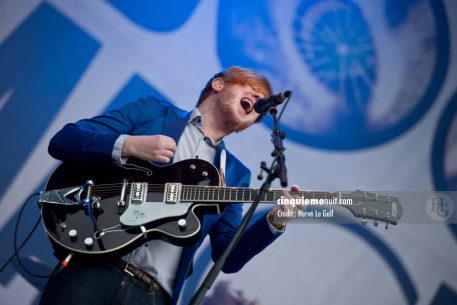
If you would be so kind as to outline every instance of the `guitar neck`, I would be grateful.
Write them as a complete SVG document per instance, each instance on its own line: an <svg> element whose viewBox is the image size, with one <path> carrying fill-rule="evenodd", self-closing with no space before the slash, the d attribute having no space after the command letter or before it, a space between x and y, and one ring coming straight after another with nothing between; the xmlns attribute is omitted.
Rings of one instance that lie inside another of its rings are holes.
<svg viewBox="0 0 457 305"><path fill-rule="evenodd" d="M253 202L259 193L259 189L226 187L202 186L183 185L181 189L180 201L185 201L192 202L196 201L201 202L224 202L228 203L243 202L248 203ZM293 196L303 200L323 200L327 202L335 202L341 198L342 194L338 192L327 192L305 191L292 191L288 192ZM262 203L272 203L284 198L284 190L270 190L261 196L260 201Z"/></svg>

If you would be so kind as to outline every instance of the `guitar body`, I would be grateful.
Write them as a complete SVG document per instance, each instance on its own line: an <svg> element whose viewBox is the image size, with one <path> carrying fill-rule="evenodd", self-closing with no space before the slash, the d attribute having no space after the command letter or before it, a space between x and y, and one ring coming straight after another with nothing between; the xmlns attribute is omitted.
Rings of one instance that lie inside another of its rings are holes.
<svg viewBox="0 0 457 305"><path fill-rule="evenodd" d="M164 184L174 182L189 185L219 185L219 173L213 165L205 161L197 159L186 160L167 166L160 167L140 160L129 159L125 166L100 166L92 164L84 164L62 163L53 173L47 183L45 193L54 190L63 190L73 187L78 188L89 180L93 181L93 189L89 192L80 192L81 199L89 198L87 193L97 198L95 204L69 204L63 196L71 197L63 191L51 193L57 200L40 199L42 217L45 230L57 252L61 250L83 254L122 254L130 251L151 238L165 237L175 243L192 240L200 230L200 222L195 212L202 210L206 213L221 212L221 207L216 203L206 204L187 202L170 203L164 201ZM136 195L133 183L147 185L142 202L133 200Z"/></svg>

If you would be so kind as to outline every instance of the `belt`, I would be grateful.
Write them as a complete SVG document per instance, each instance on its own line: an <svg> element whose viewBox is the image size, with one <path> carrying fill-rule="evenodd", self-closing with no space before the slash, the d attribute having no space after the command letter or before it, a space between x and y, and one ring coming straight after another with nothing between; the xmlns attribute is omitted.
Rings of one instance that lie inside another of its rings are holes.
<svg viewBox="0 0 457 305"><path fill-rule="evenodd" d="M119 269L125 273L135 278L145 284L149 287L151 287L170 299L171 299L169 295L152 276L145 271L139 268L131 263L127 262L120 258L118 258L111 261L112 265Z"/></svg>

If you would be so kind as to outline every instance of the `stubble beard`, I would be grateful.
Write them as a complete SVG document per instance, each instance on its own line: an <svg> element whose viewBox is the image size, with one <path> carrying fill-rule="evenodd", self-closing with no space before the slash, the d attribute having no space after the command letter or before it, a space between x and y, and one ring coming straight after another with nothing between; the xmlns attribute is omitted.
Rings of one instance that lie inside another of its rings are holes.
<svg viewBox="0 0 457 305"><path fill-rule="evenodd" d="M244 121L240 118L238 111L238 105L239 101L235 101L236 97L234 93L230 91L230 89L226 88L220 92L220 103L218 107L216 107L216 119L220 122L219 126L228 134L234 132L238 132L244 130L252 124L250 122Z"/></svg>

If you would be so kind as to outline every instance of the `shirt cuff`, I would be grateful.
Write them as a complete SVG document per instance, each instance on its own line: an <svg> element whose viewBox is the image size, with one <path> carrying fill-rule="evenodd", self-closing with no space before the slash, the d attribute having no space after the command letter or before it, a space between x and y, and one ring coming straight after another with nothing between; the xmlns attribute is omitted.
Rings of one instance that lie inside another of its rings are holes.
<svg viewBox="0 0 457 305"><path fill-rule="evenodd" d="M116 165L124 165L126 162L128 158L127 157L123 157L121 156L122 152L122 148L126 138L127 138L128 135L123 135L125 134L121 135L120 135L116 140L113 147L112 156L113 163Z"/></svg>
<svg viewBox="0 0 457 305"><path fill-rule="evenodd" d="M268 217L270 210L266 215L266 220L269 228L273 235L277 235L281 234L285 232L286 225L285 223L282 229L278 229L273 226L270 221Z"/></svg>

